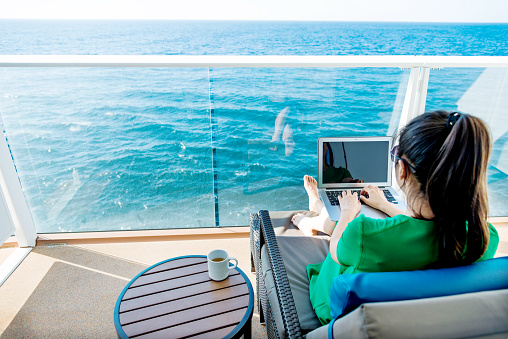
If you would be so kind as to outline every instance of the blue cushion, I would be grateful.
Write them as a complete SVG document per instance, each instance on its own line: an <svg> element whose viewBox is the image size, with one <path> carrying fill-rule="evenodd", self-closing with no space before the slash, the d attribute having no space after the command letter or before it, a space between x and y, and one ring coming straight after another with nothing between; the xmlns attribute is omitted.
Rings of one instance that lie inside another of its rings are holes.
<svg viewBox="0 0 508 339"><path fill-rule="evenodd" d="M436 297L508 288L508 257L500 257L460 267L398 272L344 274L334 279L331 290L331 318L337 318L353 310L363 303L406 300Z"/></svg>

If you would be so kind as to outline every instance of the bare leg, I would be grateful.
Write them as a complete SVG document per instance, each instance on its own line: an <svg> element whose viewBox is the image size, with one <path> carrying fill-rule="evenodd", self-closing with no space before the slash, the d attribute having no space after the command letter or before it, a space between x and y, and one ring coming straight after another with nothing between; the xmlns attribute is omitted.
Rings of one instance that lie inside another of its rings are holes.
<svg viewBox="0 0 508 339"><path fill-rule="evenodd" d="M297 227L303 232L305 236L312 236L317 234L317 230L314 229L315 224L317 221L317 217L308 217L300 213L294 215L291 220L293 224Z"/></svg>
<svg viewBox="0 0 508 339"><path fill-rule="evenodd" d="M319 214L315 217L308 217L300 213L293 216L292 220L293 224L299 228L306 236L310 236L314 235L319 231L331 235L335 226L335 222L331 221L325 207L318 194L317 181L313 178L306 175L304 178L304 185L309 197L309 210Z"/></svg>
<svg viewBox="0 0 508 339"><path fill-rule="evenodd" d="M315 217L308 217L300 213L293 216L292 220L293 224L299 228L306 236L316 235L318 231L326 234L331 235L333 231L335 226L335 222L331 221L327 212L326 209L323 209L322 213Z"/></svg>
<svg viewBox="0 0 508 339"><path fill-rule="evenodd" d="M325 207L323 203L320 199L319 197L317 185L317 182L313 177L306 175L304 177L304 186L307 192L309 200L309 210L319 214L321 214L321 212L324 208Z"/></svg>

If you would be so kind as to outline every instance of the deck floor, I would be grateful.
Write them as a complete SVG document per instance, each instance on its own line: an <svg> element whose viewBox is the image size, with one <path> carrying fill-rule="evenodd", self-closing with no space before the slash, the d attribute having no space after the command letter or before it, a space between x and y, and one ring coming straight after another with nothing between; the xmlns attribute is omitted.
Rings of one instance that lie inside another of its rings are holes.
<svg viewBox="0 0 508 339"><path fill-rule="evenodd" d="M205 254L214 249L221 248L226 250L230 255L238 258L240 267L250 279L255 291L255 275L250 272L250 239L246 238L228 239L112 243L54 246L37 246L0 288L0 330L1 338L117 338L113 320L113 311L116 300L124 286L136 275L145 268L168 258L193 254ZM508 226L497 227L501 240L496 256L508 256ZM266 338L265 327L259 324L259 314L255 306L253 320L253 338ZM14 248L0 248L0 263L9 256Z"/></svg>
<svg viewBox="0 0 508 339"><path fill-rule="evenodd" d="M233 239L194 240L176 241L119 243L54 246L37 246L0 288L0 328L1 338L117 338L113 320L113 310L119 294L129 281L144 269L156 263L170 258L184 255L201 254L205 255L213 249L222 248L239 260L239 266L250 279L255 291L255 274L250 272L250 240L246 238ZM265 328L259 324L259 315L255 304L253 319L253 338L266 338ZM0 251L0 263L14 250L3 247Z"/></svg>

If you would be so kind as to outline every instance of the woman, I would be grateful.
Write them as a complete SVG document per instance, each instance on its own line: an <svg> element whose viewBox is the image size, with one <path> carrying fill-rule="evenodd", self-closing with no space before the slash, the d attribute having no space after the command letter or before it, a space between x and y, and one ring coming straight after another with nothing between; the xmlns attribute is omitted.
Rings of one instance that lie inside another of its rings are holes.
<svg viewBox="0 0 508 339"><path fill-rule="evenodd" d="M408 209L404 212L388 202L378 187L369 186L364 188L360 197L361 201L386 213L390 217L385 219L372 219L358 214L361 206L357 195L348 192L339 198L341 209L340 219L334 227L316 193L315 180L309 177L304 178L311 207L320 217L307 218L299 214L293 218L294 223L308 234L318 230L331 234L330 251L324 262L307 266L311 302L320 321L325 324L331 320L329 294L333 278L340 274L364 272L398 271L466 265L481 260L492 258L496 251L499 240L496 230L487 221L487 165L491 147L489 132L483 121L470 115L437 111L420 115L411 121L400 133L399 144L393 148L392 154L397 182L406 195Z"/></svg>

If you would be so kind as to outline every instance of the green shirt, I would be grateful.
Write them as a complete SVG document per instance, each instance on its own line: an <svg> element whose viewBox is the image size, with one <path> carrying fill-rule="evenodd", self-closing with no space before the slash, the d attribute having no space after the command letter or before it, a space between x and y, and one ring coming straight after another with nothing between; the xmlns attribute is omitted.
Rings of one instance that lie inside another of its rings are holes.
<svg viewBox="0 0 508 339"><path fill-rule="evenodd" d="M309 281L310 300L314 310L322 324L326 324L331 320L330 311L330 291L333 278L341 274L347 274L365 272L375 272L406 271L424 269L437 260L438 254L437 236L432 221L415 219L405 215L398 215L392 218L380 219L374 219L366 217L362 214L349 223L339 241L337 248L337 257L340 265L335 262L329 253L323 263L307 265L307 270ZM499 241L498 233L490 223L490 239L488 249L478 261L492 258L496 251Z"/></svg>

